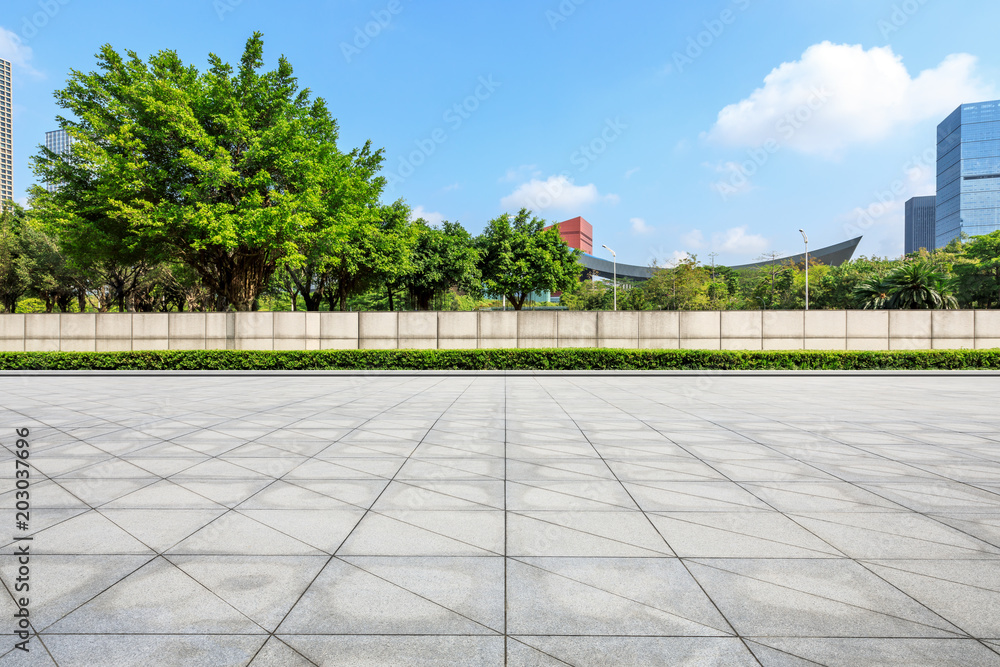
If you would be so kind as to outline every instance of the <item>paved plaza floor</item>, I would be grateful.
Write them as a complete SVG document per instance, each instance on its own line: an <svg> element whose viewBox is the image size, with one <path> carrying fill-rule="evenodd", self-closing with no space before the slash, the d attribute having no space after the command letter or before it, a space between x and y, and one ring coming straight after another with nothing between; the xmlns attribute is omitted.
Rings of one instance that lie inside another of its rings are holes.
<svg viewBox="0 0 1000 667"><path fill-rule="evenodd" d="M339 376L301 375L0 376L0 543L0 642L0 665L74 666L456 666L807 665L1000 665L1000 376L446 375ZM30 428L30 529L15 530L15 428ZM17 593L16 535L30 535L30 594ZM15 649L15 599L29 597L30 653Z"/></svg>

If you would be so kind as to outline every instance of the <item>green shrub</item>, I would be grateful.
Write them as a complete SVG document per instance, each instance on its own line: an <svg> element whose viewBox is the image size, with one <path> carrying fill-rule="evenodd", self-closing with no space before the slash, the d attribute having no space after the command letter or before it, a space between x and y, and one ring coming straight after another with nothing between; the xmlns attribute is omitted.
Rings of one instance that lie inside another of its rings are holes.
<svg viewBox="0 0 1000 667"><path fill-rule="evenodd" d="M500 349L496 350L375 350L268 352L246 351L152 351L94 353L49 352L0 352L0 370L247 370L299 371L312 370L389 370L412 371L451 370L461 371L504 370L544 371L549 370L608 370L631 371L654 370L716 370L720 371L799 370L1000 370L1000 350L856 352L795 351L785 352L759 352L680 350L556 349L543 350Z"/></svg>
<svg viewBox="0 0 1000 667"><path fill-rule="evenodd" d="M26 297L17 302L16 313L46 313L46 305L44 301L40 299L31 297Z"/></svg>

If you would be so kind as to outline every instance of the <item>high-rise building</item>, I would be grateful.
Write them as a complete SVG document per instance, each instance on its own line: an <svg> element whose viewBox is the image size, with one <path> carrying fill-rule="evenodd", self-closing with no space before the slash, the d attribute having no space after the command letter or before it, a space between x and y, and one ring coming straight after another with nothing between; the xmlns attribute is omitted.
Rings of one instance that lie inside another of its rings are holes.
<svg viewBox="0 0 1000 667"><path fill-rule="evenodd" d="M914 253L922 249L932 250L936 248L936 235L935 231L936 215L936 196L922 196L912 198L905 203L905 238L904 245L906 254Z"/></svg>
<svg viewBox="0 0 1000 667"><path fill-rule="evenodd" d="M986 234L1000 229L1000 101L961 105L938 126L936 228L936 247L943 247L964 233L973 236Z"/></svg>
<svg viewBox="0 0 1000 667"><path fill-rule="evenodd" d="M73 142L72 137L63 129L46 132L45 143L45 147L54 153L59 154L68 152ZM47 183L46 185L48 192L53 192L59 188L59 183Z"/></svg>
<svg viewBox="0 0 1000 667"><path fill-rule="evenodd" d="M11 62L0 59L0 208L6 205L6 202L13 200L13 161L12 130L12 116L11 99L12 93Z"/></svg>

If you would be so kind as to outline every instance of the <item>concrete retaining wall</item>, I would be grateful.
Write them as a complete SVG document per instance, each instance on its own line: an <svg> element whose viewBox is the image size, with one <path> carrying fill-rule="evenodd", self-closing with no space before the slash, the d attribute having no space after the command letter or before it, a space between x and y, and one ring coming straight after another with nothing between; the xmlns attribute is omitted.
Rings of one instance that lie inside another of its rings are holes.
<svg viewBox="0 0 1000 667"><path fill-rule="evenodd" d="M1000 347L1000 311L809 311L645 312L505 312L305 313L44 314L0 315L0 351L97 351L223 349L266 350L542 348L603 347L608 348L764 350L858 350L983 349Z"/></svg>

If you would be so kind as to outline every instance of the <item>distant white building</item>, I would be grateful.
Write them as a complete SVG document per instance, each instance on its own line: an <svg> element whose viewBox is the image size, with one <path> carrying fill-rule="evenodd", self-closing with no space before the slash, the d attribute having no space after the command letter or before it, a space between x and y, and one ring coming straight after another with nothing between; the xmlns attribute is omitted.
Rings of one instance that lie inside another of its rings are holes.
<svg viewBox="0 0 1000 667"><path fill-rule="evenodd" d="M72 138L65 130L61 130L50 131L46 132L45 147L49 150L55 153L60 154L68 152L73 142ZM58 189L59 184L53 183L48 183L46 187L50 193Z"/></svg>

